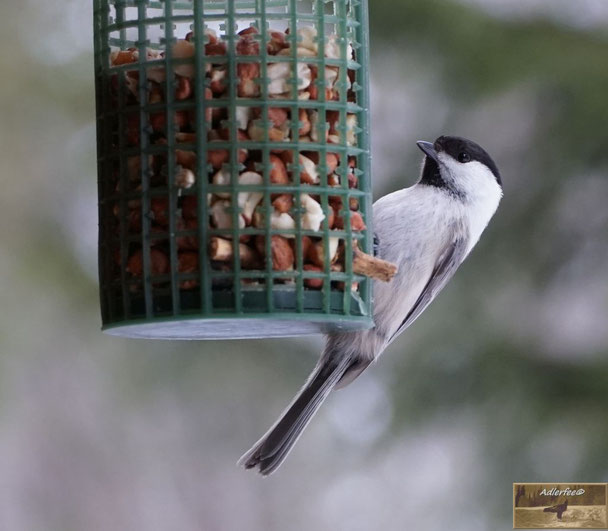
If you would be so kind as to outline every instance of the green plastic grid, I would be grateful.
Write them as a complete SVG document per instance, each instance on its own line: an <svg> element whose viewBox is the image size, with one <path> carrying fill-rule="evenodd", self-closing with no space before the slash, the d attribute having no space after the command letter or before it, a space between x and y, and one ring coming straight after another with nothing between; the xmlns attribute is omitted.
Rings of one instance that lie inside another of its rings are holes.
<svg viewBox="0 0 608 531"><path fill-rule="evenodd" d="M311 327L298 325L298 321L319 324L319 331L366 328L371 326L371 281L352 272L352 240L356 240L365 252L371 251L371 189L369 176L367 3L363 0L285 0L223 1L205 0L153 2L149 0L94 0L100 224L99 259L103 329L120 334L121 327L130 329L125 335L140 336L136 326L174 319L177 330L184 319L201 318L201 330L191 337L216 337L213 330L206 329L202 321L218 318L237 320L248 338L247 318L265 316L268 321L294 319L293 335ZM232 207L233 229L215 229L207 225L206 194L226 190L208 182L206 110L210 107L228 108L229 141L213 142L213 149L229 149L231 205L236 205L239 191L262 191L266 227L238 229L239 209ZM211 235L230 235L235 243L243 235L265 235L266 257L271 255L271 235L294 233L295 237L295 271L274 272L269 258L262 270L241 270L239 253L234 253L231 273L212 270L206 248ZM297 72L297 27L313 24L318 30L319 56L304 59L305 64L317 65L318 100L298 100L297 79L292 79L291 97L280 100L268 97L267 64L284 61L293 64L292 72ZM331 237L340 237L345 241L346 255L344 272L330 271L328 216L323 220L320 232L302 230L300 199L302 192L318 195L324 211L329 212L329 196L342 196L344 231L331 230ZM178 191L175 185L175 112L186 110L195 111L196 144L180 143L178 148L197 152L197 184L190 190ZM298 184L299 178L289 185L270 185L270 155L273 149L289 149L295 155L290 169L296 177L300 173L299 152L318 151L321 183L317 186ZM188 23L194 32L194 101L176 101L172 67L192 61L172 58L170 43L184 35L175 35L175 25ZM136 105L125 102L125 76L116 74L137 69L140 80L145 80L148 68L163 65L167 71L164 103L147 104L147 83L139 83L139 100ZM338 131L343 143L328 145L326 141L301 143L299 139L299 109L318 109L317 133L320 139L325 137L327 111L339 111ZM297 227L291 231L270 229L271 193L291 192L295 200L294 217ZM261 110L260 123L264 131L264 141L237 141L236 106L249 106ZM238 184L240 147L261 152L263 186L245 186ZM237 63L260 63L260 98L237 98ZM228 65L228 98L201 98L207 85L204 67L210 63ZM292 140L281 143L269 141L269 106L291 109ZM178 273L177 237L197 236L199 265L197 273ZM325 258L323 272L303 272L303 235L322 237ZM290 28L291 54L286 56L267 55L268 24L279 22ZM177 230L177 198L183 194L198 197L198 229ZM228 51L226 57L205 57L205 24L222 22ZM236 56L237 33L247 20L259 30L260 55ZM149 214L152 199L168 196L168 232L153 233ZM169 274L151 276L151 249L158 240L169 241ZM148 155L163 154L167 161L167 187L151 187ZM149 144L149 113L164 112L166 145ZM327 186L326 152L339 153L342 189ZM143 278L130 278L125 272L130 250L138 242L143 250ZM325 66L339 66L339 101L325 100ZM110 68L110 49L138 48L139 62ZM129 234L126 208L129 200L141 200L141 235ZM127 159L140 156L141 191L127 192ZM127 114L136 111L139 118L139 146L128 146L124 139ZM349 198L357 198L368 229L357 234L351 231ZM326 29L332 27L339 38L341 59L325 58ZM357 114L357 146L346 146L346 114ZM353 155L357 160L358 189L349 189L347 161ZM355 72L356 103L347 101L347 68ZM322 278L324 287L319 291L306 289L303 279ZM198 280L199 288L186 292L179 288L183 280ZM166 53L162 59L147 60L146 49L160 49ZM118 79L118 102L113 104L110 92L113 77ZM162 27L163 34L156 42L149 38L152 26ZM230 290L215 288L214 280L229 280ZM264 280L263 286L243 286L242 280ZM356 60L346 60L348 44L355 48ZM118 204L118 232L114 230L112 217ZM111 179L118 166L118 191L112 185ZM275 284L274 279L293 279L293 285ZM343 291L331 286L337 281L345 282ZM118 251L120 266L117 271L113 255ZM359 282L358 292L351 292L352 282ZM136 12L136 18L125 16L128 9Z"/></svg>
<svg viewBox="0 0 608 531"><path fill-rule="evenodd" d="M175 129L171 126L175 104L175 89L173 77L167 74L165 82L166 110L165 118L166 122L167 156L167 183L175 183L175 147ZM168 1L163 3L165 18L163 23L165 30L165 37L160 39L164 47L166 72L171 72L173 63L172 50L172 45L175 41L173 22L172 2ZM177 316L180 312L180 295L179 284L174 273L170 278L171 285L172 313ZM178 271L178 263L176 238L169 238L169 251L170 271ZM169 208L169 233L174 235L177 229L176 220L176 209ZM169 205L177 205L176 187L168 184Z"/></svg>

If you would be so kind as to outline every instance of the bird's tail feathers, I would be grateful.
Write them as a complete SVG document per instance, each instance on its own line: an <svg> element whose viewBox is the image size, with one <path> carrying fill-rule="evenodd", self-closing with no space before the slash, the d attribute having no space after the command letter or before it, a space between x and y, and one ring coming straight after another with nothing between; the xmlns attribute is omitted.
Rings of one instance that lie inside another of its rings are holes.
<svg viewBox="0 0 608 531"><path fill-rule="evenodd" d="M301 435L304 429L337 383L351 364L351 358L345 357L336 361L323 357L302 388L275 423L254 446L239 459L238 464L248 469L258 467L261 475L269 475L278 468Z"/></svg>

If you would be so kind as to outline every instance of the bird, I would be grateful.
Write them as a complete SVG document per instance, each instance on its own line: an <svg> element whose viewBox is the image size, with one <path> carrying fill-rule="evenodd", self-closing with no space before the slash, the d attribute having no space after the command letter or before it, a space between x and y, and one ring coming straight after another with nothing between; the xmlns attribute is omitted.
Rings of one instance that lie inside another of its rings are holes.
<svg viewBox="0 0 608 531"><path fill-rule="evenodd" d="M444 287L473 248L496 211L503 194L501 176L495 162L478 143L456 136L440 136L434 143L418 140L417 145L424 154L420 178L416 184L381 197L373 205L373 220L375 256L398 265L398 271L390 282L373 281L373 327L366 330L327 334L324 351L304 385L279 418L254 446L241 457L238 464L248 469L255 468L264 476L271 474L280 466L310 421L332 390L342 388L353 381L375 361L390 344L416 320Z"/></svg>
<svg viewBox="0 0 608 531"><path fill-rule="evenodd" d="M549 512L556 513L557 519L562 519L562 514L567 510L568 504L568 500L566 499L564 503L544 508L542 512Z"/></svg>

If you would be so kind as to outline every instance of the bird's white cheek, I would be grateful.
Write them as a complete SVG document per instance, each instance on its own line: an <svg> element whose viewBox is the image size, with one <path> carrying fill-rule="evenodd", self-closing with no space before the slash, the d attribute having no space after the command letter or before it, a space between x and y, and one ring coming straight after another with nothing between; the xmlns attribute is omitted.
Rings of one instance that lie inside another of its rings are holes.
<svg viewBox="0 0 608 531"><path fill-rule="evenodd" d="M488 167L479 161L473 161L466 163L461 163L444 154L440 154L439 157L455 189L461 192L465 199L472 202L479 201L489 201L497 205L502 195L502 189L498 184L494 175Z"/></svg>

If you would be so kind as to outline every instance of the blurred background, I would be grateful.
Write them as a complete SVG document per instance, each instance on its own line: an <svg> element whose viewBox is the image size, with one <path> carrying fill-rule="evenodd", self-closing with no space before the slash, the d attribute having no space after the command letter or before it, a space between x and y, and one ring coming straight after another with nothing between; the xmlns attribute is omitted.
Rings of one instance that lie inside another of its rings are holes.
<svg viewBox="0 0 608 531"><path fill-rule="evenodd" d="M8 530L403 530L485 530L511 529L512 481L608 481L608 3L598 0L371 1L373 178L375 197L416 182L421 160L414 141L453 133L477 140L492 154L503 174L505 196L498 213L477 248L436 303L385 354L382 361L351 386L331 396L279 473L266 480L237 468L234 463L280 414L313 366L322 344L321 337L243 342L160 342L118 339L100 333L96 256L97 221L91 1L77 0L3 2L0 30L1 101L0 164L4 192L0 196L0 293L0 528Z"/></svg>

